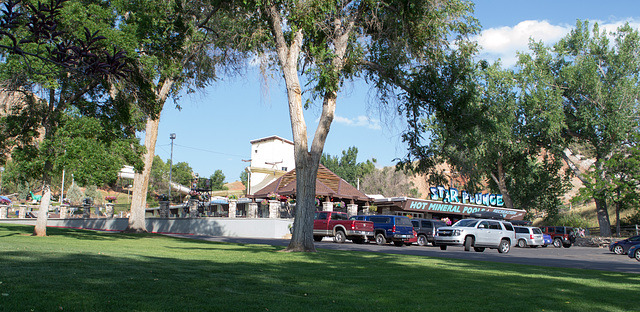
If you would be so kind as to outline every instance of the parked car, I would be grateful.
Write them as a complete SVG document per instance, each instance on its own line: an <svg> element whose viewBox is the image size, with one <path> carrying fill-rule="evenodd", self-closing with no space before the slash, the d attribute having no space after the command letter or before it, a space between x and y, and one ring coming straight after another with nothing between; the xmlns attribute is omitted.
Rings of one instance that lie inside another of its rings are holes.
<svg viewBox="0 0 640 312"><path fill-rule="evenodd" d="M638 261L640 261L640 245L633 245L635 246L631 246L629 250L628 255L630 258L634 258Z"/></svg>
<svg viewBox="0 0 640 312"><path fill-rule="evenodd" d="M543 235L541 229L537 227L523 226L514 226L517 242L517 247L523 248L529 246L533 248L544 245L544 240Z"/></svg>
<svg viewBox="0 0 640 312"><path fill-rule="evenodd" d="M440 227L446 226L446 223L444 221L433 219L425 219L415 218L410 220L412 224L417 236L417 244L420 246L425 246L429 243L434 244L435 240L435 236L436 230Z"/></svg>
<svg viewBox="0 0 640 312"><path fill-rule="evenodd" d="M414 237L406 241L405 240L405 245L409 246L413 244L413 243L417 243L417 233L414 228L413 233L413 235Z"/></svg>
<svg viewBox="0 0 640 312"><path fill-rule="evenodd" d="M626 254L628 253L630 247L636 245L640 244L640 235L638 235L623 240L615 241L617 242L612 242L609 247L609 250L619 255Z"/></svg>
<svg viewBox="0 0 640 312"><path fill-rule="evenodd" d="M353 220L373 221L374 225L374 235L369 237L369 240L374 240L379 245L381 245L392 242L397 246L401 246L414 237L412 224L409 218L404 216L384 215L362 215L358 216L353 216L349 218Z"/></svg>
<svg viewBox="0 0 640 312"><path fill-rule="evenodd" d="M476 252L483 252L486 248L497 249L499 253L508 253L510 249L516 242L515 230L510 222L490 219L463 219L450 226L438 228L435 240L435 245L440 246L441 250L446 250L447 246L464 246L464 250L468 251L473 247Z"/></svg>
<svg viewBox="0 0 640 312"><path fill-rule="evenodd" d="M546 234L543 234L543 245L540 247L547 247L547 246L552 244L553 242L553 241L550 235Z"/></svg>
<svg viewBox="0 0 640 312"><path fill-rule="evenodd" d="M572 227L562 226L542 226L540 228L544 234L550 235L552 239L554 247L559 248L563 247L568 248L574 243L576 238L574 231Z"/></svg>
<svg viewBox="0 0 640 312"><path fill-rule="evenodd" d="M340 243L344 243L347 238L358 244L365 242L368 236L373 235L373 223L371 222L356 220L350 220L345 212L323 211L319 211L314 214L313 236L315 241L321 241L324 236L329 236L334 238L334 242Z"/></svg>

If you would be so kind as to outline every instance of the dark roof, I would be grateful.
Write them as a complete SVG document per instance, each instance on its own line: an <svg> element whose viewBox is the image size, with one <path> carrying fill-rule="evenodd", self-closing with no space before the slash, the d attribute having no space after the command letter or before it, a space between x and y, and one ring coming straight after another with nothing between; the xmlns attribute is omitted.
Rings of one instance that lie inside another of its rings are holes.
<svg viewBox="0 0 640 312"><path fill-rule="evenodd" d="M355 201L371 201L373 200L363 193L332 172L320 163L318 170L316 182L316 196L327 196L345 199L351 199ZM296 170L293 169L252 195L247 197L260 198L266 198L269 193L276 193L283 196L295 196L296 192Z"/></svg>

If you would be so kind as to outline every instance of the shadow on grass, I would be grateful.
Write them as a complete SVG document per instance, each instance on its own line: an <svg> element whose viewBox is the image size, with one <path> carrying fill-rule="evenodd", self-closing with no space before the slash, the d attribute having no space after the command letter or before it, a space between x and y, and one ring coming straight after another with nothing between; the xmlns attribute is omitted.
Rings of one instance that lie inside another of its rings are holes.
<svg viewBox="0 0 640 312"><path fill-rule="evenodd" d="M618 298L633 298L640 290L640 276L628 274L558 269L496 263L362 252L322 250L315 253L280 253L281 247L210 242L143 234L124 234L58 229L52 232L50 241L27 250L19 249L25 238L14 244L15 237L4 234L15 230L0 224L0 262L3 268L0 274L0 311L45 311L60 310L83 311L193 311L197 310L212 311L400 311L419 310L442 311L502 311L516 309L520 311L623 311L637 308L632 301Z"/></svg>

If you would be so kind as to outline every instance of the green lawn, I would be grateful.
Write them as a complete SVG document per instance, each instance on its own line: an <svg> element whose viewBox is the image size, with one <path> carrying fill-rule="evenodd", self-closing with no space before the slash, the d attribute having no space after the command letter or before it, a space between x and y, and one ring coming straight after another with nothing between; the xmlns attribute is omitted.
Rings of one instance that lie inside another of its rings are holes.
<svg viewBox="0 0 640 312"><path fill-rule="evenodd" d="M217 243L147 234L100 233L91 231L49 228L47 237L32 237L32 226L0 224L0 311L300 311L599 311L639 311L640 275L583 270L574 270L518 265L360 252L320 250L316 253L282 253L281 247Z"/></svg>

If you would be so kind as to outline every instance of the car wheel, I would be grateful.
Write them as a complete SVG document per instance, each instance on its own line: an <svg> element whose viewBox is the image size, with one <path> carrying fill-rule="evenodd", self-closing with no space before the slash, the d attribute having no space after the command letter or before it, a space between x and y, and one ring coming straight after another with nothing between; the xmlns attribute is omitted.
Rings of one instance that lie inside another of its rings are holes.
<svg viewBox="0 0 640 312"><path fill-rule="evenodd" d="M553 244L555 248L561 248L562 246L562 242L560 238L554 238L553 240Z"/></svg>
<svg viewBox="0 0 640 312"><path fill-rule="evenodd" d="M321 236L314 236L314 241L319 242L321 241L323 237Z"/></svg>
<svg viewBox="0 0 640 312"><path fill-rule="evenodd" d="M404 242L400 241L395 241L393 242L395 246L400 247L404 245Z"/></svg>
<svg viewBox="0 0 640 312"><path fill-rule="evenodd" d="M482 252L486 249L483 247L474 247L474 251L477 252Z"/></svg>
<svg viewBox="0 0 640 312"><path fill-rule="evenodd" d="M541 245L541 247L545 248L549 245L544 244L546 245Z"/></svg>
<svg viewBox="0 0 640 312"><path fill-rule="evenodd" d="M636 249L634 253L634 258L638 261L640 261L640 249Z"/></svg>
<svg viewBox="0 0 640 312"><path fill-rule="evenodd" d="M624 248L620 245L616 245L613 249L613 251L615 254L622 255L624 252Z"/></svg>
<svg viewBox="0 0 640 312"><path fill-rule="evenodd" d="M345 233L342 231L337 231L334 237L334 242L339 243L344 243L346 239Z"/></svg>
<svg viewBox="0 0 640 312"><path fill-rule="evenodd" d="M518 239L518 247L523 248L525 248L527 245L526 241L524 239L520 239L519 241Z"/></svg>
<svg viewBox="0 0 640 312"><path fill-rule="evenodd" d="M383 234L378 234L375 236L376 244L381 245L382 245L386 244L386 240Z"/></svg>
<svg viewBox="0 0 640 312"><path fill-rule="evenodd" d="M420 246L426 246L428 243L427 239L425 235L419 235L417 239L417 244Z"/></svg>
<svg viewBox="0 0 640 312"><path fill-rule="evenodd" d="M508 253L510 250L510 243L508 240L504 239L502 239L499 246L498 251L500 253Z"/></svg>
<svg viewBox="0 0 640 312"><path fill-rule="evenodd" d="M446 250L447 248L447 246L445 245L440 245L440 249L442 250Z"/></svg>
<svg viewBox="0 0 640 312"><path fill-rule="evenodd" d="M563 244L563 247L565 248L569 248L573 245L569 244Z"/></svg>
<svg viewBox="0 0 640 312"><path fill-rule="evenodd" d="M468 235L465 239L464 244L464 250L466 251L470 251L473 243L473 238L469 236Z"/></svg>

